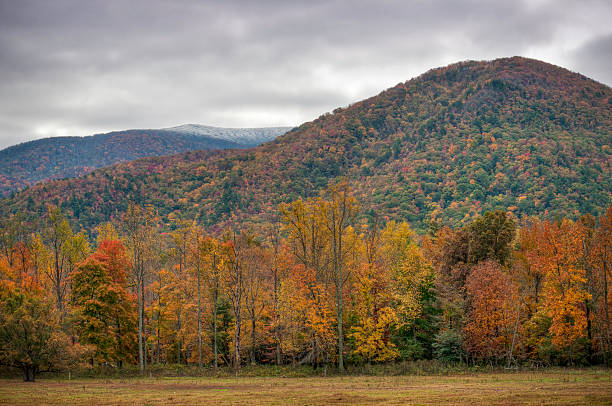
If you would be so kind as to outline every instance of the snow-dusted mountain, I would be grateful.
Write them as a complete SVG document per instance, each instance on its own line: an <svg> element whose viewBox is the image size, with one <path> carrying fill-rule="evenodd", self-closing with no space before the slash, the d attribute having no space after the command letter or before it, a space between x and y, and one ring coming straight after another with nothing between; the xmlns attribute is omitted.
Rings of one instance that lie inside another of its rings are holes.
<svg viewBox="0 0 612 406"><path fill-rule="evenodd" d="M276 127L254 128L225 128L194 124L187 124L174 127L166 128L164 130L194 135L204 136L228 141L247 146L255 146L265 142L270 141L287 132L292 127Z"/></svg>
<svg viewBox="0 0 612 406"><path fill-rule="evenodd" d="M249 148L274 139L288 131L290 127L258 128L222 128L191 124L165 129L145 129L118 131L82 137L55 137L30 141L0 150L0 198L39 182L55 179L77 177L102 167L146 157L167 155L196 150L208 150L240 148Z"/></svg>

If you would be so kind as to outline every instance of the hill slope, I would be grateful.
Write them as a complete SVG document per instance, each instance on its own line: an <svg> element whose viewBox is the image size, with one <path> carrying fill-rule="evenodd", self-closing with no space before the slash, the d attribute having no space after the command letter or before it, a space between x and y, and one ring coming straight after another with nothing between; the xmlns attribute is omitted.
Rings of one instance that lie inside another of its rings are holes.
<svg viewBox="0 0 612 406"><path fill-rule="evenodd" d="M70 217L87 228L124 210L128 199L144 204L153 204L164 218L173 213L219 227L239 218L258 223L271 215L279 202L315 194L331 180L345 175L351 182L366 214L374 211L380 215L410 220L419 230L425 230L431 219L456 224L488 209L510 210L517 215L572 216L578 212L598 214L609 205L612 190L612 89L580 75L540 61L514 57L485 62L464 62L433 70L372 97L304 124L273 141L251 149L211 152L201 151L166 157L144 159L99 170L82 178L41 184L0 202L0 212L26 210L31 213L44 213L44 203L60 204Z"/></svg>
<svg viewBox="0 0 612 406"><path fill-rule="evenodd" d="M10 147L0 151L0 196L6 196L13 192L42 181L54 179L77 177L93 170L113 164L150 156L158 156L174 154L193 150L210 149L245 148L255 146L275 138L291 128L286 127L264 128L222 128L190 124L172 128L157 130L134 130L120 131L84 137L58 137L35 140Z"/></svg>

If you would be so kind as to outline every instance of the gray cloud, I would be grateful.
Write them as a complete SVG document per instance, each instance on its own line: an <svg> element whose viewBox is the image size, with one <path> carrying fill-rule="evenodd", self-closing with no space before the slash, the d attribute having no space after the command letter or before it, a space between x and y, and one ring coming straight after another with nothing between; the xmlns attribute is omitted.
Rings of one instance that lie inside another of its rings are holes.
<svg viewBox="0 0 612 406"><path fill-rule="evenodd" d="M481 0L452 1L398 0L370 1L178 1L146 0L130 1L23 1L0 0L0 148L37 137L64 135L85 135L119 129L165 127L185 123L198 123L223 126L297 125L335 108L357 101L433 68L466 59L487 59L516 55L534 57L575 70L607 84L612 84L610 50L612 6L606 1L557 1L549 0L499 1Z"/></svg>
<svg viewBox="0 0 612 406"><path fill-rule="evenodd" d="M572 65L580 73L589 72L589 76L598 81L610 85L612 82L612 34L597 37L587 42L578 48L573 52Z"/></svg>

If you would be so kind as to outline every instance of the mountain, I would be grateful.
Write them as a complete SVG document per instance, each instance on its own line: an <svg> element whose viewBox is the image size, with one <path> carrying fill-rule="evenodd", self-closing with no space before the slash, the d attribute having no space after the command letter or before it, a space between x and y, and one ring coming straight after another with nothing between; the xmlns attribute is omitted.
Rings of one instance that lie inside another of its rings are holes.
<svg viewBox="0 0 612 406"><path fill-rule="evenodd" d="M55 181L37 185L0 202L0 214L21 211L42 217L47 203L60 205L76 224L89 228L124 211L129 201L154 206L163 220L173 216L196 219L216 230L237 220L257 226L274 216L278 203L316 194L331 181L343 175L349 180L362 206L361 214L409 220L418 231L425 231L432 221L457 225L486 210L503 209L519 217L531 215L575 217L579 213L600 214L611 203L612 189L612 88L567 70L538 60L514 57L488 61L468 61L433 70L372 97L307 122L272 141L250 149L189 152L172 156L148 158L104 168L77 179Z"/></svg>
<svg viewBox="0 0 612 406"><path fill-rule="evenodd" d="M194 150L209 149L248 148L273 139L289 130L289 127L253 128L222 128L190 124L166 129L149 129L120 131L84 137L55 137L32 141L13 146L0 151L0 196L6 196L13 192L42 181L54 179L77 177L95 169L144 157L168 155Z"/></svg>
<svg viewBox="0 0 612 406"><path fill-rule="evenodd" d="M187 124L179 126L165 129L165 130L177 132L184 134L207 137L226 141L239 144L246 147L252 147L273 140L283 133L288 131L291 127L286 127L268 128L264 129L260 128L224 128L200 125L196 124Z"/></svg>

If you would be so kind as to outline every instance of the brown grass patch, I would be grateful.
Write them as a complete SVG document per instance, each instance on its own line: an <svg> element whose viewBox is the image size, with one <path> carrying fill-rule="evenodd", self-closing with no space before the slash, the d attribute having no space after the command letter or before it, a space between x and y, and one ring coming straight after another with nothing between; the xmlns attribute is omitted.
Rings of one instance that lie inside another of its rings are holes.
<svg viewBox="0 0 612 406"><path fill-rule="evenodd" d="M386 377L364 376L345 376L301 378L153 378L54 380L42 379L34 383L26 383L15 380L0 380L0 403L15 405L47 404L52 405L66 404L83 405L135 405L232 404L284 404L315 405L322 404L345 405L353 404L416 405L474 405L478 404L501 405L531 404L536 405L583 405L612 404L612 372L608 370L561 370L541 372L487 373L451 376L400 376Z"/></svg>

